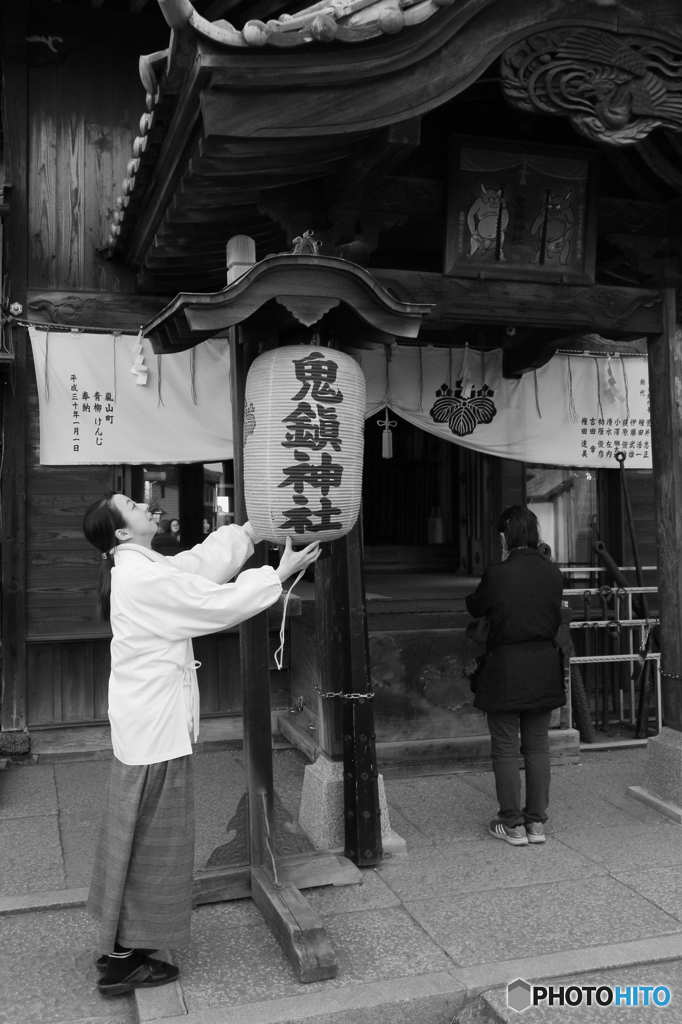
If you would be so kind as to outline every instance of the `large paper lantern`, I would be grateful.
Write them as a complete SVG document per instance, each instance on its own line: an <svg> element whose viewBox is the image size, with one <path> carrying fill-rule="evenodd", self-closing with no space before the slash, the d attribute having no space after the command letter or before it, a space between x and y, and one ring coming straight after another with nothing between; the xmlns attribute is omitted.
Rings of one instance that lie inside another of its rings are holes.
<svg viewBox="0 0 682 1024"><path fill-rule="evenodd" d="M244 471L245 499L248 517L258 534L280 545L290 536L295 545L332 540L349 532L357 521L361 499L365 403L365 378L357 361L338 350L308 345L291 345L271 350L254 360L246 381L244 431Z"/></svg>

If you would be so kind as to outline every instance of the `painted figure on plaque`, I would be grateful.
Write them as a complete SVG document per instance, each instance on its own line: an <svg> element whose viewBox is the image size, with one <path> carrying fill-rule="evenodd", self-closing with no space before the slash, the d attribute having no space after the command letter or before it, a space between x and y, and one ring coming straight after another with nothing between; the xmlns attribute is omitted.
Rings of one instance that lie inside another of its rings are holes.
<svg viewBox="0 0 682 1024"><path fill-rule="evenodd" d="M560 266L567 266L570 250L570 244L575 228L574 215L571 202L572 189L565 195L552 195L551 190L547 188L545 201L540 208L531 226L530 235L538 238L538 249L529 262L542 264L558 255Z"/></svg>
<svg viewBox="0 0 682 1024"><path fill-rule="evenodd" d="M466 256L468 260L477 253L484 257L489 251L494 251L494 260L499 261L506 261L503 250L505 235L509 220L509 216L503 185L499 189L489 188L481 183L480 193L469 208L467 215L467 224L471 235L470 250Z"/></svg>

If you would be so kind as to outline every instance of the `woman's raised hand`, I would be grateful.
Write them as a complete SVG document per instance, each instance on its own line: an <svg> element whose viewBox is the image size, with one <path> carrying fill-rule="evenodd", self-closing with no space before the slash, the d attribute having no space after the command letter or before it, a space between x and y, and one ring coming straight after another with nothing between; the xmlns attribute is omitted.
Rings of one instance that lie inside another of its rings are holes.
<svg viewBox="0 0 682 1024"><path fill-rule="evenodd" d="M319 542L313 542L304 548L297 550L293 549L291 538L287 536L285 548L281 556L279 566L276 571L281 582L304 569L315 562L319 556L320 552Z"/></svg>

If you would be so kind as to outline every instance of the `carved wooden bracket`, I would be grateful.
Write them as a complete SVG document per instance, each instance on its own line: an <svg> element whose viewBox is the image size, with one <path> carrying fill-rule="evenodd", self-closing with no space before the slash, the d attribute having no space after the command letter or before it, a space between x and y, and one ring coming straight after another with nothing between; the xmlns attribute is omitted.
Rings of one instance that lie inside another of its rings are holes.
<svg viewBox="0 0 682 1024"><path fill-rule="evenodd" d="M504 95L513 105L528 112L560 115L569 118L578 132L594 141L616 145L632 145L643 139L655 128L661 126L673 131L682 131L682 44L675 48L645 36L623 35L596 28L571 27L550 30L530 36L506 50L501 59L501 72Z"/></svg>

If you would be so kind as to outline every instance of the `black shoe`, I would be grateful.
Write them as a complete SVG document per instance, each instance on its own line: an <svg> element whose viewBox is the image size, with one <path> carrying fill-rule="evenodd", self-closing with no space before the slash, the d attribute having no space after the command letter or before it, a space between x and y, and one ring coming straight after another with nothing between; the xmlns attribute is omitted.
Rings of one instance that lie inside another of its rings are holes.
<svg viewBox="0 0 682 1024"><path fill-rule="evenodd" d="M112 996L123 994L139 988L143 989L157 987L171 983L179 976L179 969L171 964L145 956L144 963L133 970L130 974L120 981L111 981L107 979L106 975L98 980L97 987L101 995Z"/></svg>
<svg viewBox="0 0 682 1024"><path fill-rule="evenodd" d="M95 961L95 965L98 971L102 974L106 973L108 965L108 955L105 954L98 957ZM149 954L155 951L154 949L141 949L137 951L143 954Z"/></svg>

